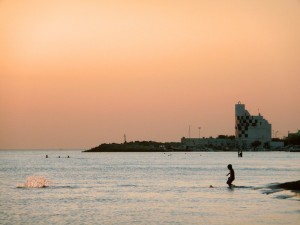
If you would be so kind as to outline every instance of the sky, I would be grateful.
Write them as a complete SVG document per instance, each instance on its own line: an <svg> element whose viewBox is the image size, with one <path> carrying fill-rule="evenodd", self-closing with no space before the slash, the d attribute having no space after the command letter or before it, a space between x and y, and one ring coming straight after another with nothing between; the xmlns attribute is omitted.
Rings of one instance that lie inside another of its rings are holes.
<svg viewBox="0 0 300 225"><path fill-rule="evenodd" d="M13 149L90 148L102 143L123 142L125 133L128 141L143 140L164 141L179 141L183 137L187 137L190 125L191 137L199 137L199 126L201 137L216 136L220 134L234 135L234 105L240 101L245 104L250 113L256 116L259 112L272 124L272 128L278 137L287 136L288 132L296 132L300 125L300 0L194 0L179 1L175 0L128 1L64 0L0 0L0 149Z"/></svg>

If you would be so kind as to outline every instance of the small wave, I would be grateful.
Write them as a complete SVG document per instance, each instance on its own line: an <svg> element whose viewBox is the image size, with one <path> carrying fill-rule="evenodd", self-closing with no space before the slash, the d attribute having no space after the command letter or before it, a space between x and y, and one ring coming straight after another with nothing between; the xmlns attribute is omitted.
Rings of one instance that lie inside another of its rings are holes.
<svg viewBox="0 0 300 225"><path fill-rule="evenodd" d="M124 184L120 185L116 185L119 187L138 187L138 185L132 184Z"/></svg>
<svg viewBox="0 0 300 225"><path fill-rule="evenodd" d="M274 189L270 190L262 190L262 193L267 195L272 194L283 191L283 189L279 189L273 190Z"/></svg>
<svg viewBox="0 0 300 225"><path fill-rule="evenodd" d="M79 187L77 186L71 186L65 185L67 186L51 186L47 188L54 189L65 189L63 188L70 189L74 189Z"/></svg>
<svg viewBox="0 0 300 225"><path fill-rule="evenodd" d="M253 186L244 186L232 185L230 188L239 189L254 189L252 190L258 189ZM201 188L216 188L223 189L224 187L227 188L228 188L230 187L226 185L224 186L218 186L220 187L216 186L210 185L209 186L201 187L191 187L194 188L198 188L196 189Z"/></svg>
<svg viewBox="0 0 300 225"><path fill-rule="evenodd" d="M275 197L278 199L286 199L294 197L294 195L279 195Z"/></svg>
<svg viewBox="0 0 300 225"><path fill-rule="evenodd" d="M252 186L239 186L233 185L233 188L237 188L246 189L254 189L254 187Z"/></svg>
<svg viewBox="0 0 300 225"><path fill-rule="evenodd" d="M39 176L30 176L28 177L27 177L25 182L26 183L17 185L17 188L44 188L49 186L51 182L47 179L45 177Z"/></svg>

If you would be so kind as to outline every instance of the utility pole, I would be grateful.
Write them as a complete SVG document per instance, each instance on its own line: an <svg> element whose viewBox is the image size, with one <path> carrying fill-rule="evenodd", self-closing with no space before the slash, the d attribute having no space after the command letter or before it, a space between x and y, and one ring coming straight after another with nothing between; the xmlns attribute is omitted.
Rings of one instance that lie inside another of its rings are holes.
<svg viewBox="0 0 300 225"><path fill-rule="evenodd" d="M198 127L199 131L199 140L201 138L200 134L201 128L202 127Z"/></svg>

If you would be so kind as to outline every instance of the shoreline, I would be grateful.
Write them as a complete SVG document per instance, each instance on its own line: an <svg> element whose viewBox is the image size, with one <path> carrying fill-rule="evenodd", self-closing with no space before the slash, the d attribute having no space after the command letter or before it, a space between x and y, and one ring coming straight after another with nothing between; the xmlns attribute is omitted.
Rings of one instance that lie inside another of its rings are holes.
<svg viewBox="0 0 300 225"><path fill-rule="evenodd" d="M174 150L170 149L166 150L139 150L135 149L121 150L110 149L102 150L95 150L89 149L91 150L82 150L83 153L87 153L102 152L186 152L184 153L191 152L233 152L237 153L240 151L238 150ZM297 153L293 151L281 150L255 150L257 151L251 150L243 150L242 152L264 152L286 152Z"/></svg>

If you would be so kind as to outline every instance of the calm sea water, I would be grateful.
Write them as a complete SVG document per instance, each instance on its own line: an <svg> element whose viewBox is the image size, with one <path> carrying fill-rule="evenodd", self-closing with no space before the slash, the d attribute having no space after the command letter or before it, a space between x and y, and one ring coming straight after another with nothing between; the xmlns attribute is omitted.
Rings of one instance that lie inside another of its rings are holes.
<svg viewBox="0 0 300 225"><path fill-rule="evenodd" d="M271 184L299 180L300 176L300 153L276 152L245 152L243 158L238 158L236 153L196 152L188 153L84 153L73 151L0 151L0 224L231 224L300 224L300 196L290 191L284 191L268 194L271 189L267 188ZM16 188L24 182L28 176L43 176L52 182L48 188ZM228 170L227 166L230 162L234 166L236 177L234 184L239 187L231 189L227 188L226 183ZM44 158L47 153L50 158ZM215 188L208 188L211 184Z"/></svg>

